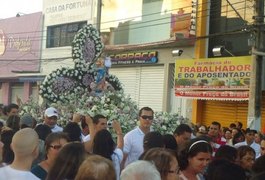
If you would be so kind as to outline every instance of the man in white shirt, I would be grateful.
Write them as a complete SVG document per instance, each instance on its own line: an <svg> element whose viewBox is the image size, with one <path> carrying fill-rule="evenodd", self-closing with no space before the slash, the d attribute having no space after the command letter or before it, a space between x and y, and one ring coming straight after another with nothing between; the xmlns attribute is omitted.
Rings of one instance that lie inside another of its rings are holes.
<svg viewBox="0 0 265 180"><path fill-rule="evenodd" d="M247 145L254 149L256 154L256 159L260 154L260 145L256 143L255 144L254 138L255 140L255 130L252 130L248 128L247 127L245 137L245 141L243 142L238 143L233 146L236 148L237 148L244 145Z"/></svg>
<svg viewBox="0 0 265 180"><path fill-rule="evenodd" d="M62 132L63 130L63 128L57 125L57 121L58 117L59 117L58 112L55 108L51 107L50 107L46 109L44 115L44 124L48 125L51 129L52 132Z"/></svg>
<svg viewBox="0 0 265 180"><path fill-rule="evenodd" d="M122 163L122 168L123 166L125 167L129 164L137 160L143 152L143 140L146 133L150 132L150 128L152 124L154 116L154 111L149 107L144 107L140 109L139 114L139 126L136 128L127 133L124 137L124 148L123 146L124 157Z"/></svg>
<svg viewBox="0 0 265 180"><path fill-rule="evenodd" d="M0 179L13 180L17 179L22 180L37 180L40 178L38 178L30 172L30 169L32 165L33 160L38 156L39 150L39 141L38 134L33 129L29 128L25 128L16 132L12 139L11 146L13 150L14 154L14 161L10 165L0 168Z"/></svg>

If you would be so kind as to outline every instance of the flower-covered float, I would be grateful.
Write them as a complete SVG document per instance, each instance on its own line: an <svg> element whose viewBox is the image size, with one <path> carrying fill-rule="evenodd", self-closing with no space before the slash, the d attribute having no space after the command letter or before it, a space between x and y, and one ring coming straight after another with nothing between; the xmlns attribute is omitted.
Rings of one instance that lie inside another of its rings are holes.
<svg viewBox="0 0 265 180"><path fill-rule="evenodd" d="M97 114L101 114L107 117L109 121L116 120L120 122L123 132L125 133L137 126L138 112L139 108L136 103L128 96L124 94L122 84L116 76L109 74L108 70L111 66L111 61L109 58L102 56L102 53L104 46L101 41L99 33L92 25L87 25L77 32L72 43L72 56L74 63L74 67L70 68L60 68L48 74L40 87L39 93L45 101L46 105L39 105L31 99L28 102L22 103L21 114L28 112L32 114L39 122L42 121L42 116L46 106L53 106L59 110L61 115L57 122L63 126L72 118L72 114L76 112L84 115L89 114L91 117ZM179 124L187 122L187 119L181 118L176 114L161 112L156 112L153 124L153 129L162 133L163 134L172 133Z"/></svg>

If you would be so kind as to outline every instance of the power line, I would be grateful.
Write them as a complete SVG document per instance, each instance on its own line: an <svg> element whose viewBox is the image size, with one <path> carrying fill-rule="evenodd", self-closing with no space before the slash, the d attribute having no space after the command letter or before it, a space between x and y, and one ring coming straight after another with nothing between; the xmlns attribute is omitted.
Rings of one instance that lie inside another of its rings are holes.
<svg viewBox="0 0 265 180"><path fill-rule="evenodd" d="M161 11L152 13L146 14L144 14L140 16L135 16L133 17L120 19L116 20L107 21L100 23L103 24L114 22L118 22L126 20L130 20L134 18L136 19L137 18L146 17L144 16L149 16L157 14L161 14ZM30 31L26 32L12 33L7 33L8 35L15 34L23 34L32 33L43 32L47 32L44 30L40 31L33 31L35 32ZM173 12L171 11L178 10L179 8L186 9L192 7L190 6L183 6L185 7L180 7L175 9L169 10L167 11L169 12ZM234 5L244 3L244 1L239 1L241 2L236 2L231 5ZM210 10L211 9L206 9L201 11L196 11L198 12L202 12ZM198 5L208 4L210 2L208 2L199 4ZM229 11L224 11L227 12L234 11L233 9ZM156 21L164 18L160 18L160 19L153 20ZM221 8L225 6L228 6L226 5L222 5ZM139 22L139 24L144 23L146 22ZM46 36L40 36L43 37L48 37ZM214 3L218 3L216 2L211 2ZM106 30L110 29L108 28L106 29L105 30ZM196 18L200 18L202 17L198 17ZM92 25L96 25L95 23ZM102 29L100 30L104 30L105 29ZM208 14L207 16L209 16Z"/></svg>
<svg viewBox="0 0 265 180"><path fill-rule="evenodd" d="M130 27L134 26L148 23L153 22L164 20L168 19L168 17L163 17L165 18L160 18L153 20L145 21L137 22L133 24L128 25L124 25L123 28L126 27ZM46 36L36 36L35 39L31 39L31 41L37 41L44 40L48 37ZM130 29L116 29L115 31L114 29L114 33L116 31L121 31L119 32L128 30ZM132 28L132 29L136 29L148 27L149 25L145 26L141 26L136 28ZM222 18L215 18L213 19L213 18L210 20L214 21L212 20L217 21L218 21ZM231 9L230 11L224 10L226 11L220 12L223 13L225 12L228 13L235 10ZM206 16L196 17L198 18L202 18L210 16L211 15L204 15ZM238 10L244 9L246 7L242 6L241 8L238 8ZM185 21L187 20L179 20L181 21L176 21L178 22ZM165 24L169 24L172 22L166 22L168 23L163 23ZM39 39L36 38L41 38ZM238 2L237 4L239 4Z"/></svg>
<svg viewBox="0 0 265 180"><path fill-rule="evenodd" d="M151 25L144 26L133 28L131 29L136 29L143 28L147 27L160 25L164 24L168 24L168 22L166 23L159 23ZM162 19L166 19L165 18L162 18L154 20L151 21L143 22L135 24L132 25L143 24L149 22L153 22L158 21ZM127 30L129 29L125 29L121 30L115 30L118 31L122 31ZM221 18L217 18L215 19L210 19L213 20L218 20ZM207 17L210 15L205 15L207 16L201 16L203 17ZM235 3L233 4L239 4L239 2ZM56 51L60 50L62 49L56 49ZM245 7L240 8L243 9L247 7ZM48 37L46 36L42 36L42 38L44 37ZM238 26L233 26L236 27L240 27ZM228 12L230 11L226 11L224 12ZM240 3L242 3L241 1ZM233 11L232 9L231 11ZM168 18L167 16L166 18ZM198 16L197 18L199 18ZM179 22L181 22L180 20ZM169 23L171 23L170 21ZM11 52L10 50L9 52ZM214 37L214 34L213 35ZM37 53L37 50L36 51Z"/></svg>

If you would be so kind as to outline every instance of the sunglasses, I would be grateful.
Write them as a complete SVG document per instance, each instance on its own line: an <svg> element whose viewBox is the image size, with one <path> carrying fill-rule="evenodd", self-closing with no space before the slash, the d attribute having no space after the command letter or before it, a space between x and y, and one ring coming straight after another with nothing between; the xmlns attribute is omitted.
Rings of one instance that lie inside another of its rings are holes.
<svg viewBox="0 0 265 180"><path fill-rule="evenodd" d="M63 147L61 146L63 145L51 145L48 147L54 148L52 149L58 150Z"/></svg>
<svg viewBox="0 0 265 180"><path fill-rule="evenodd" d="M150 119L148 120L153 120L153 116L142 115L141 118L143 118L145 120Z"/></svg>

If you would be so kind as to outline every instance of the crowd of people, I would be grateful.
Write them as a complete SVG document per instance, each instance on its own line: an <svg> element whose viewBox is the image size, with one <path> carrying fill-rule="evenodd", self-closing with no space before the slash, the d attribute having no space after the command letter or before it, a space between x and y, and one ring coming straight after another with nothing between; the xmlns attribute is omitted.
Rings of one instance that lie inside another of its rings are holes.
<svg viewBox="0 0 265 180"><path fill-rule="evenodd" d="M72 179L79 180L222 180L258 180L265 179L265 138L261 132L251 129L243 129L241 122L231 123L229 127L222 127L219 122L213 121L209 126L184 124L177 126L173 134L162 134L151 129L154 117L154 111L149 107L144 107L139 110L138 127L132 127L131 131L125 135L118 120L113 120L112 125L115 135L111 134L107 128L108 119L100 114L93 117L81 115L77 113L73 115L72 120L62 127L56 123L59 116L57 109L50 107L44 111L43 122L39 123L29 114L19 115L19 105L11 104L4 108L0 107L0 130L1 134L0 149L0 179L8 179L33 180L37 179L50 180L68 180Z"/></svg>

